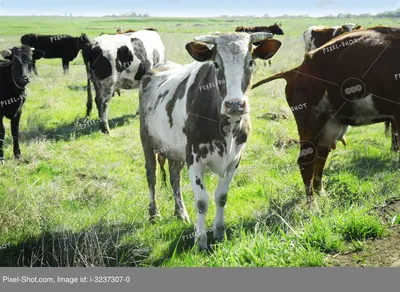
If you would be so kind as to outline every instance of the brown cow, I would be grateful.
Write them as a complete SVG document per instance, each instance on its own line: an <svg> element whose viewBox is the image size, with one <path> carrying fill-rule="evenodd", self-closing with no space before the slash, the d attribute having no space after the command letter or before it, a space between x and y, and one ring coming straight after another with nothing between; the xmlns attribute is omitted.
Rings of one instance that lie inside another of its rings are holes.
<svg viewBox="0 0 400 292"><path fill-rule="evenodd" d="M253 88L270 81L281 78L287 80L286 91L286 100L293 111L299 132L301 149L298 161L301 173L306 189L307 201L311 202L314 198L314 189L318 191L322 188L322 176L324 165L331 150L335 148L337 140L345 134L349 125L354 126L361 126L391 120L393 127L392 132L394 150L399 151L400 140L397 131L400 124L400 79L400 60L397 56L400 49L400 29L385 27L373 27L342 35L329 42L320 48L306 54L303 63L297 68L270 77L255 84ZM325 53L329 47L329 54Z"/></svg>

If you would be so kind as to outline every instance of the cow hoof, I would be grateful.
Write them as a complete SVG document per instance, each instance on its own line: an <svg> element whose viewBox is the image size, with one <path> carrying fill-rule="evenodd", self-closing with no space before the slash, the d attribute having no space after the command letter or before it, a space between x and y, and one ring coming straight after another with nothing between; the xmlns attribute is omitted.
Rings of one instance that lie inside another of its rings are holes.
<svg viewBox="0 0 400 292"><path fill-rule="evenodd" d="M225 234L225 228L222 226L218 227L215 227L213 234L215 242L219 242L224 240Z"/></svg>
<svg viewBox="0 0 400 292"><path fill-rule="evenodd" d="M201 234L203 235L198 236L195 242L197 243L198 250L201 251L208 251L207 239L207 235L205 234Z"/></svg>
<svg viewBox="0 0 400 292"><path fill-rule="evenodd" d="M156 221L161 219L161 215L158 213L154 215L150 215L149 221L153 223L157 222Z"/></svg>
<svg viewBox="0 0 400 292"><path fill-rule="evenodd" d="M187 213L185 212L178 212L176 210L174 215L180 220L187 223L190 223L190 219Z"/></svg>
<svg viewBox="0 0 400 292"><path fill-rule="evenodd" d="M16 154L15 153L14 158L18 160L22 160L22 155L20 154Z"/></svg>
<svg viewBox="0 0 400 292"><path fill-rule="evenodd" d="M101 129L101 132L104 134L109 135L110 134L110 130L108 129Z"/></svg>
<svg viewBox="0 0 400 292"><path fill-rule="evenodd" d="M6 164L5 163L5 161L3 157L1 160L0 158L0 165Z"/></svg>

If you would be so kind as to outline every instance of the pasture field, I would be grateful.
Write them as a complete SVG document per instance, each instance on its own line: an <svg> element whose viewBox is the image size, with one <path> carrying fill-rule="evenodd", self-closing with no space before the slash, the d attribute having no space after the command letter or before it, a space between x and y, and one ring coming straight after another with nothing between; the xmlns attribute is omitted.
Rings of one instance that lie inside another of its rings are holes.
<svg viewBox="0 0 400 292"><path fill-rule="evenodd" d="M400 258L398 243L390 243L395 233L399 239L400 209L394 207L399 194L399 156L390 150L391 140L384 135L384 124L349 129L346 148L340 143L328 160L324 176L325 194L316 199L318 207L307 208L303 184L297 164L298 146L292 141L299 138L292 113L285 100L283 80L275 81L254 90L250 94L252 129L242 160L230 189L226 211L227 238L221 243L214 245L211 253L200 253L191 247L195 215L193 196L186 170L183 171L182 191L192 223L184 223L173 217L174 205L172 191L158 180L157 190L158 206L162 217L154 225L148 221L148 190L145 176L144 159L139 136L139 120L135 113L138 103L138 90L124 91L111 102L110 116L111 136L100 134L97 112L94 108L90 121L83 120L86 109L86 71L80 54L71 64L69 76L62 75L61 60L39 60L36 65L40 76L32 76L21 120L21 147L23 160L17 161L12 158L12 143L9 123L6 119L5 164L0 166L0 266L185 266L232 267L270 266L389 265ZM166 46L167 59L180 63L193 62L183 46L195 36L217 31L230 32L240 25L269 25L282 20L285 35L276 37L284 43L269 67L258 61L253 83L282 70L294 68L301 63L304 52L302 33L308 26L322 24L331 26L354 21L366 27L382 24L399 26L398 21L390 19L325 19L303 18L271 19L218 19L138 18L134 19L42 17L0 17L0 49L19 44L20 36L27 33L80 35L84 31L91 39L103 32L114 32L119 26L123 29L157 28ZM206 180L211 201L206 225L211 228L215 212L213 195L218 178L210 173ZM374 261L369 262L369 255L377 251L369 246L379 240L386 242L385 252L374 254ZM384 207L391 198L390 208Z"/></svg>

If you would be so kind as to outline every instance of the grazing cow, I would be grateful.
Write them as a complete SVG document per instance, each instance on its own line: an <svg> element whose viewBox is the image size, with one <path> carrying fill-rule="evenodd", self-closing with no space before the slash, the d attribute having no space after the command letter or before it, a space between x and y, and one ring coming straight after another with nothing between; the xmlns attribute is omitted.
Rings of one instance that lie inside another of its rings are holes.
<svg viewBox="0 0 400 292"><path fill-rule="evenodd" d="M335 148L336 141L346 133L348 126L362 126L385 121L390 119L393 125L392 132L394 150L398 150L400 140L397 131L400 124L400 82L396 79L399 75L400 61L397 57L400 47L400 29L385 27L374 27L342 35L329 42L320 48L306 54L303 62L298 68L272 76L254 85L253 88L270 81L281 78L287 80L286 91L286 98L290 107L297 109L293 111L300 137L301 150L298 162L305 187L308 201L314 200L314 190L321 190L323 169L327 158L331 150ZM328 47L336 48L327 55L323 53ZM352 44L338 47L343 43Z"/></svg>
<svg viewBox="0 0 400 292"><path fill-rule="evenodd" d="M87 99L87 116L90 116L92 108L92 99L90 80L93 82L96 94L95 100L101 122L101 132L108 134L110 130L108 122L108 109L111 98L116 91L118 94L120 89L130 89L137 88L144 74L156 64L165 61L165 49L162 41L158 33L154 31L142 30L134 33L117 35L105 35L97 37L91 42L86 43L82 50L82 54L84 59L88 74Z"/></svg>
<svg viewBox="0 0 400 292"><path fill-rule="evenodd" d="M162 155L169 160L170 179L175 199L175 213L181 220L189 220L180 190L180 173L186 161L192 188L194 192L197 212L196 235L200 249L207 249L207 236L205 232L205 219L209 204L204 179L204 171L206 167L210 169L220 177L215 196L217 209L214 225L214 238L218 240L224 238L224 207L227 201L228 190L239 161L250 131L249 101L247 95L256 58L269 59L279 50L281 43L273 38L271 33L257 33L253 34L231 33L232 34L210 35L197 37L186 45L186 50L197 62L182 66L171 62L159 65L144 76L139 90L141 139L145 157L145 164L150 197L150 205L149 212L151 220L155 219L157 212L155 193L156 173L156 162L155 153L159 149L163 150ZM256 48L253 43L259 44Z"/></svg>
<svg viewBox="0 0 400 292"><path fill-rule="evenodd" d="M306 53L310 51L320 47L332 39L344 33L354 31L352 30L357 30L361 28L361 26L356 24L351 23L347 23L341 26L336 26L331 28L324 26L312 26L307 29L303 34L304 41L305 43L305 47Z"/></svg>
<svg viewBox="0 0 400 292"><path fill-rule="evenodd" d="M280 26L283 24L279 23L278 25L277 21L274 25L268 26L241 26L237 27L235 31L238 32L245 32L249 33L262 32L268 32L273 34L274 35L284 35L284 33Z"/></svg>
<svg viewBox="0 0 400 292"><path fill-rule="evenodd" d="M115 34L123 34L137 32L137 30L133 30L131 29L124 31L120 28L118 28ZM142 30L154 31L158 31L156 29L152 28L146 28Z"/></svg>
<svg viewBox="0 0 400 292"><path fill-rule="evenodd" d="M32 52L34 49L27 46L23 46L19 47L15 47L11 49L2 51L0 53L6 60L0 60L0 163L4 163L4 157L3 144L5 133L5 129L3 123L3 116L11 120L11 129L13 140L13 149L14 157L18 159L21 157L21 152L19 146L19 123L22 111L22 107L26 99L25 86L29 83L28 72L28 66L31 61L32 63Z"/></svg>
<svg viewBox="0 0 400 292"><path fill-rule="evenodd" d="M282 23L279 23L278 25L277 21L274 25L268 26L241 26L237 27L235 31L238 32L256 33L257 32L268 32L273 34L274 35L284 35L284 33L282 29L281 30ZM270 66L271 64L271 60L269 60L268 62ZM266 63L264 59L264 66L266 66Z"/></svg>

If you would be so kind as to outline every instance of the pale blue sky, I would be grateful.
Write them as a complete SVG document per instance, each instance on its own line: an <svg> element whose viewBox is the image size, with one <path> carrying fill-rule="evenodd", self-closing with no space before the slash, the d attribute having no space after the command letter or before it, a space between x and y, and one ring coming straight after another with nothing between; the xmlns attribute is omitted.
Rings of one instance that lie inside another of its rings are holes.
<svg viewBox="0 0 400 292"><path fill-rule="evenodd" d="M0 0L0 15L63 15L71 13L76 16L99 16L107 14L117 14L134 11L140 13L148 13L152 16L185 16L189 17L200 16L218 16L223 14L232 15L252 15L261 16L266 13L272 16L286 14L307 14L311 16L319 16L331 14L346 13L374 13L398 9L400 6L399 0L309 0L202 0L198 1L194 0L110 0L105 1L87 0L70 0L66 1L48 0Z"/></svg>

